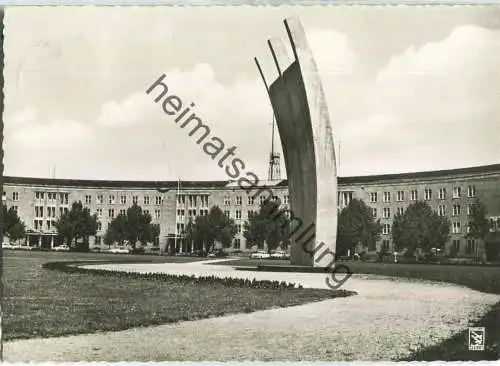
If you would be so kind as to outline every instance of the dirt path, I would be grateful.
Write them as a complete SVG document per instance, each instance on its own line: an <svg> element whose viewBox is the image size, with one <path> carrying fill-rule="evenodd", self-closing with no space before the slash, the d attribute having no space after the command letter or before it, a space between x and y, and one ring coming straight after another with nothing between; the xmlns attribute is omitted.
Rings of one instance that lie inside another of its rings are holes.
<svg viewBox="0 0 500 366"><path fill-rule="evenodd" d="M488 307L499 300L499 296L481 293L457 286L438 283L420 283L389 279L375 276L355 276L344 284L343 288L357 291L358 295L288 308L267 310L249 314L241 314L203 320L113 332L46 339L37 339L6 342L4 346L5 361L219 361L240 360L341 361L364 360L381 361L401 357L418 348L434 344L467 327L470 320L477 318L486 311ZM144 272L158 272L277 280L300 283L306 287L326 288L324 274L238 271L228 266L212 265L208 262L170 264L109 264L96 266L111 269Z"/></svg>

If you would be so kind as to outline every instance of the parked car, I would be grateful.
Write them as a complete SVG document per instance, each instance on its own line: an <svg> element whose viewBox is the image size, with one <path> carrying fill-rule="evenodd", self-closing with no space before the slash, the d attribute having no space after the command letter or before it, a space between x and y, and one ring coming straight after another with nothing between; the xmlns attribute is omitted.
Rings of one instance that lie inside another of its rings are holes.
<svg viewBox="0 0 500 366"><path fill-rule="evenodd" d="M116 254L129 254L130 252L131 251L127 248L123 247L116 247L118 248L113 248L109 250L109 253Z"/></svg>
<svg viewBox="0 0 500 366"><path fill-rule="evenodd" d="M285 259L285 254L287 254L283 251L275 251L271 253L270 257L273 259Z"/></svg>
<svg viewBox="0 0 500 366"><path fill-rule="evenodd" d="M34 250L36 251L41 249L37 246L21 245L22 246L15 247L15 249L26 250L30 251L34 251Z"/></svg>
<svg viewBox="0 0 500 366"><path fill-rule="evenodd" d="M2 243L2 248L5 249L15 249L15 246L14 246L9 243Z"/></svg>
<svg viewBox="0 0 500 366"><path fill-rule="evenodd" d="M215 258L216 256L216 254L212 252L213 253L210 253L206 256L209 258Z"/></svg>
<svg viewBox="0 0 500 366"><path fill-rule="evenodd" d="M259 251L258 251L251 253L250 258L253 259L265 259L270 258L270 254L268 252L261 250Z"/></svg>
<svg viewBox="0 0 500 366"><path fill-rule="evenodd" d="M60 245L53 248L53 250L58 252L61 251L67 252L70 251L70 247L68 245L64 244L62 245Z"/></svg>

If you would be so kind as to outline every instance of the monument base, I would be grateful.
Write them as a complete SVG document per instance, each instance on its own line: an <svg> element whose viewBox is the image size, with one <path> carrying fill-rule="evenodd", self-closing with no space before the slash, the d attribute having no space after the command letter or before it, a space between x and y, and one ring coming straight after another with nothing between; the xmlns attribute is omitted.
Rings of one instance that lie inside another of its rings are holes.
<svg viewBox="0 0 500 366"><path fill-rule="evenodd" d="M333 267L318 267L302 265L280 264L261 264L257 266L257 271L274 272L290 272L313 273L326 273L331 271Z"/></svg>

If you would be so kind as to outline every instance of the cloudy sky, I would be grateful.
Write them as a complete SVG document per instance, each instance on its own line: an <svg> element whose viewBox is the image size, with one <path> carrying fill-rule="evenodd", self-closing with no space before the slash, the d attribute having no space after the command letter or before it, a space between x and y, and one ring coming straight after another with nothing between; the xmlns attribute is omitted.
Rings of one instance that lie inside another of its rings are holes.
<svg viewBox="0 0 500 366"><path fill-rule="evenodd" d="M339 174L346 176L453 168L500 162L500 9L490 7L241 7L135 7L7 8L5 23L5 175L51 177L66 178L149 180L191 179L196 180L227 179L225 172L147 95L144 91L164 72L169 86L185 103L195 102L194 111L227 146L237 146L236 153L261 179L266 179L271 140L272 111L253 59L256 55L264 64L266 75L273 76L266 39L278 37L287 40L282 20L294 15L301 19L321 74L338 151L340 145Z"/></svg>

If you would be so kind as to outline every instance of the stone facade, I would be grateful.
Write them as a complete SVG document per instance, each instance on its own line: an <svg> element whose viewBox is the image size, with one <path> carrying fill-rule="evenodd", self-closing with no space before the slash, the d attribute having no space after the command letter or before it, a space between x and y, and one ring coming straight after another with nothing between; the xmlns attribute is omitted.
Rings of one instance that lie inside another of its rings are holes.
<svg viewBox="0 0 500 366"><path fill-rule="evenodd" d="M142 208L149 211L155 223L161 224L160 245L164 246L176 235L176 226L181 231L191 217L205 213L216 204L242 227L232 244L234 249L248 250L243 234L243 225L251 210L257 211L261 201L271 195L275 196L287 207L289 203L287 180L263 183L261 195L256 188L249 193L234 184L225 181L205 182L140 182L100 181L5 177L3 202L9 207L14 206L29 230L28 239L31 245L41 244L47 247L57 244L53 223L65 209L69 209L73 201L80 201L94 213L98 214L101 227L91 245L100 245L109 221L122 210L126 210L135 199ZM454 245L458 246L460 256L469 257L480 255L485 251L483 243L473 243L464 238L467 230L468 208L477 196L486 206L490 217L493 221L496 229L500 231L500 164L487 166L441 171L339 178L339 209L345 207L351 199L356 198L363 200L376 211L376 215L386 227L381 239L371 251L377 251L384 246L391 251L392 245L390 230L393 215L417 200L427 201L432 208L448 217L452 223L450 240L446 247L447 253Z"/></svg>

